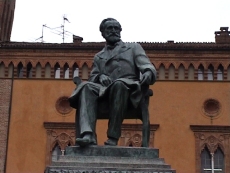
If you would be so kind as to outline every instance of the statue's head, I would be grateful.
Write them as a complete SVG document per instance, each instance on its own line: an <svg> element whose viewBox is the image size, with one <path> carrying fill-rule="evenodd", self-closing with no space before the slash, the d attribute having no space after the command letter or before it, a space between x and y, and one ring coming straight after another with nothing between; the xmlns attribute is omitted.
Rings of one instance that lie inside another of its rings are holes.
<svg viewBox="0 0 230 173"><path fill-rule="evenodd" d="M104 19L101 23L100 26L100 30L102 35L105 39L108 44L114 44L119 41L120 41L120 33L122 30L120 23L115 19L111 18L106 18L108 19Z"/></svg>

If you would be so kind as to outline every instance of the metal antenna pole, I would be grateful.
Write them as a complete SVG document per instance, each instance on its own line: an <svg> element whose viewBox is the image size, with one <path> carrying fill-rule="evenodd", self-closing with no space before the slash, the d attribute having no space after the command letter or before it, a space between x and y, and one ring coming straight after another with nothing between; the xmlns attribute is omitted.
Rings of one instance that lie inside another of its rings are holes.
<svg viewBox="0 0 230 173"><path fill-rule="evenodd" d="M63 31L62 35L63 33L63 39L62 37L63 40L63 44L64 42L64 38L65 30L64 32L65 19L65 14L63 17Z"/></svg>
<svg viewBox="0 0 230 173"><path fill-rule="evenodd" d="M42 44L44 40L43 39L43 32L45 24L44 26L43 24L42 29Z"/></svg>

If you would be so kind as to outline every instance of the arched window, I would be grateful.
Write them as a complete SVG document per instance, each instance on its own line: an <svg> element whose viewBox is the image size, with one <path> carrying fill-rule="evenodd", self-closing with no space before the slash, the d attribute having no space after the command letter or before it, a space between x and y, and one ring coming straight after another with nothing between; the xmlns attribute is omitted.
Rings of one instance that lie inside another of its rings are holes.
<svg viewBox="0 0 230 173"><path fill-rule="evenodd" d="M169 80L174 80L175 78L175 68L173 64L172 63L169 67L169 71L168 69L169 75Z"/></svg>
<svg viewBox="0 0 230 173"><path fill-rule="evenodd" d="M194 80L194 70L195 72L194 67L191 63L188 68L188 80Z"/></svg>
<svg viewBox="0 0 230 173"><path fill-rule="evenodd" d="M13 77L14 66L12 62L11 62L8 67L8 76L9 78Z"/></svg>
<svg viewBox="0 0 230 173"><path fill-rule="evenodd" d="M5 66L3 62L1 62L0 65L0 77L5 77Z"/></svg>
<svg viewBox="0 0 230 173"><path fill-rule="evenodd" d="M217 80L223 80L223 66L221 65L219 65L217 71Z"/></svg>
<svg viewBox="0 0 230 173"><path fill-rule="evenodd" d="M55 66L54 65L55 74L55 78L60 78L60 66L57 62Z"/></svg>
<svg viewBox="0 0 230 173"><path fill-rule="evenodd" d="M86 79L84 80L88 79L88 70L89 72L88 67L86 63L82 66L82 79Z"/></svg>
<svg viewBox="0 0 230 173"><path fill-rule="evenodd" d="M178 79L180 80L184 80L185 78L185 69L183 65L181 63L178 69Z"/></svg>
<svg viewBox="0 0 230 173"><path fill-rule="evenodd" d="M201 169L202 173L206 173L206 171L204 170L211 169L211 155L207 147L205 145L205 147L201 153Z"/></svg>
<svg viewBox="0 0 230 173"><path fill-rule="evenodd" d="M64 78L67 79L69 78L69 65L66 63L64 66Z"/></svg>
<svg viewBox="0 0 230 173"><path fill-rule="evenodd" d="M216 172L224 172L224 155L221 149L220 150L219 146L213 154L211 154L206 146L205 146L204 150L201 153L201 172L204 173L208 173L213 171Z"/></svg>
<svg viewBox="0 0 230 173"><path fill-rule="evenodd" d="M230 80L230 64L227 69L227 80Z"/></svg>
<svg viewBox="0 0 230 173"><path fill-rule="evenodd" d="M79 69L76 63L74 63L73 68L72 72L73 70L73 77L75 77L79 76Z"/></svg>
<svg viewBox="0 0 230 173"><path fill-rule="evenodd" d="M22 78L23 76L23 64L21 62L18 64L17 71L17 77Z"/></svg>
<svg viewBox="0 0 230 173"><path fill-rule="evenodd" d="M207 74L208 80L213 80L214 78L214 67L211 65L209 65Z"/></svg>
<svg viewBox="0 0 230 173"><path fill-rule="evenodd" d="M28 78L32 78L32 65L33 64L29 63L27 65L26 77Z"/></svg>
<svg viewBox="0 0 230 173"><path fill-rule="evenodd" d="M198 80L204 80L204 69L203 65L200 65L198 68Z"/></svg>
<svg viewBox="0 0 230 173"><path fill-rule="evenodd" d="M39 62L36 66L36 78L41 78L41 74L42 68L40 63Z"/></svg>
<svg viewBox="0 0 230 173"><path fill-rule="evenodd" d="M224 166L225 160L224 159L224 155L221 149L218 147L214 154L214 169L219 169L219 171L222 172L220 170L222 170L223 173L224 171Z"/></svg>
<svg viewBox="0 0 230 173"><path fill-rule="evenodd" d="M160 80L164 80L165 78L165 67L162 63L159 68L159 78Z"/></svg>
<svg viewBox="0 0 230 173"><path fill-rule="evenodd" d="M51 160L53 161L57 161L57 158L62 155L62 153L59 145L57 144L56 144L52 151Z"/></svg>
<svg viewBox="0 0 230 173"><path fill-rule="evenodd" d="M50 78L51 76L51 67L49 63L46 63L45 68L45 78Z"/></svg>

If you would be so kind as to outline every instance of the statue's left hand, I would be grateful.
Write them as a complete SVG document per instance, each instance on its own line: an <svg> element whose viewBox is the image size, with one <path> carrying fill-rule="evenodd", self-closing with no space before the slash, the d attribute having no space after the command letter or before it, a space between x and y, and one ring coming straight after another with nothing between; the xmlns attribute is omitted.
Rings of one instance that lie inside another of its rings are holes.
<svg viewBox="0 0 230 173"><path fill-rule="evenodd" d="M106 87L112 83L112 82L111 78L106 75L102 74L101 74L99 78L99 80L102 85L102 86L106 86Z"/></svg>
<svg viewBox="0 0 230 173"><path fill-rule="evenodd" d="M150 71L146 71L142 76L142 78L140 82L141 85L150 85L152 80L151 81L152 77L152 72Z"/></svg>

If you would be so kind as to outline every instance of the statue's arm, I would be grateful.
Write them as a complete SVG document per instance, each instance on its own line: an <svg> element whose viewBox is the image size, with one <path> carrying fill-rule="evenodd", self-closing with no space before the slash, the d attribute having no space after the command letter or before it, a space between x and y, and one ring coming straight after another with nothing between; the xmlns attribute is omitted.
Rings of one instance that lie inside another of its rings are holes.
<svg viewBox="0 0 230 173"><path fill-rule="evenodd" d="M156 70L152 63L151 63L144 50L141 46L140 44L136 43L133 50L134 52L134 60L137 67L144 76L145 72L147 72L146 75L152 74L151 75L149 84L153 84L156 80ZM149 73L150 72L152 73Z"/></svg>
<svg viewBox="0 0 230 173"><path fill-rule="evenodd" d="M95 56L94 58L92 72L91 70L90 76L88 80L88 81L96 83L100 83L99 80L100 74L101 74L99 66L99 61L98 63L99 59Z"/></svg>

